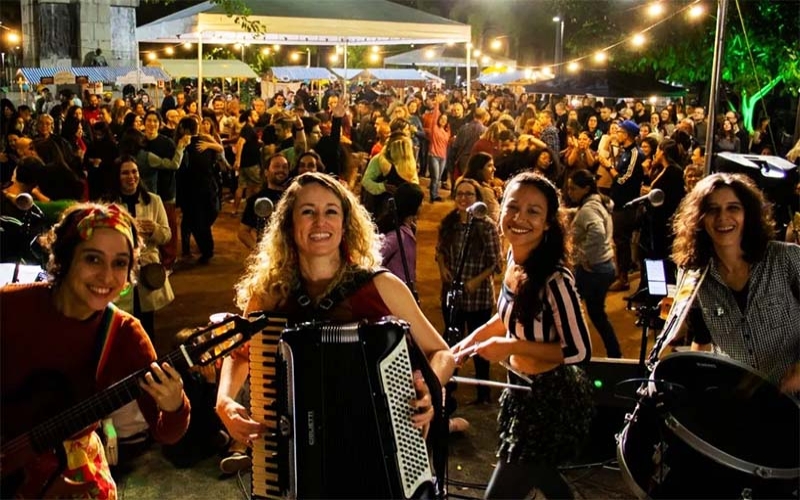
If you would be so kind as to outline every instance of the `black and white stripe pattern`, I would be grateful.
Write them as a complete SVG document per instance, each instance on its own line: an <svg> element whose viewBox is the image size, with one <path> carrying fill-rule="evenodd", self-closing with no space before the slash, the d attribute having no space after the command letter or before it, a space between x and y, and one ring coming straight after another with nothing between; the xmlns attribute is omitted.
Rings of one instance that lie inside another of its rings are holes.
<svg viewBox="0 0 800 500"><path fill-rule="evenodd" d="M546 295L546 301L543 310L531 324L520 324L512 316L515 295L504 284L498 298L498 313L507 329L507 336L534 342L561 342L565 365L586 362L591 356L591 344L588 330L574 282L572 274L567 268L559 266L549 278L543 291ZM508 262L513 265L511 257Z"/></svg>

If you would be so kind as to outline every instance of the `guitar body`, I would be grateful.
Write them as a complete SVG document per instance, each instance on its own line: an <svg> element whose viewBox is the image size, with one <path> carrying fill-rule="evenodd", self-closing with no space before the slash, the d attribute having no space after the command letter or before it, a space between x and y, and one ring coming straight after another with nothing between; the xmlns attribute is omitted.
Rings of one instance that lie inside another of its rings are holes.
<svg viewBox="0 0 800 500"><path fill-rule="evenodd" d="M49 416L68 408L73 402L73 392L60 373L47 371L36 373L29 377L18 391L9 395L3 395L2 402L4 415L3 428L4 434L22 437L8 443L2 438L2 464L3 476L0 482L0 498L46 498L48 491L66 467L66 458L63 446L37 454L25 432L43 421ZM16 471L8 475L4 473L9 470Z"/></svg>

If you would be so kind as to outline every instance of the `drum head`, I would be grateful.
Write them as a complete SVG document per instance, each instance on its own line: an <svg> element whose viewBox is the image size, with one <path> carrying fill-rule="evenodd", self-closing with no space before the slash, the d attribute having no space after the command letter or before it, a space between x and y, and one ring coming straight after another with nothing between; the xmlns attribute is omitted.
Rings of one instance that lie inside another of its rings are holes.
<svg viewBox="0 0 800 500"><path fill-rule="evenodd" d="M734 457L763 467L789 469L800 468L800 406L796 400L780 392L778 388L748 366L715 354L684 352L670 355L657 364L652 375L653 381L665 381L669 384L651 384L662 394L668 411L682 426L710 445Z"/></svg>

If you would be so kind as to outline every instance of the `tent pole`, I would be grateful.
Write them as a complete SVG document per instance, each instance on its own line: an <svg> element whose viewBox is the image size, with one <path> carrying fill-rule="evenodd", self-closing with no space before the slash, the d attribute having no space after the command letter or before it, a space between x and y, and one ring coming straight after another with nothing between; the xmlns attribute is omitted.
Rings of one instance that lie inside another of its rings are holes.
<svg viewBox="0 0 800 500"><path fill-rule="evenodd" d="M467 41L466 48L466 85L467 83L466 92L466 96L468 100L471 96L471 49L471 43Z"/></svg>
<svg viewBox="0 0 800 500"><path fill-rule="evenodd" d="M709 175L711 170L712 151L714 143L714 131L713 127L715 123L717 94L721 77L722 66L724 57L724 34L728 2L728 0L719 0L718 5L712 73L710 84L710 92L708 108L706 115L707 130L705 147L706 149L704 171L704 175Z"/></svg>
<svg viewBox="0 0 800 500"><path fill-rule="evenodd" d="M344 44L343 56L344 64L344 81L343 94L348 96L349 87L347 75L348 63L348 46L347 39L345 39ZM347 102L346 105L349 106L350 102Z"/></svg>
<svg viewBox="0 0 800 500"><path fill-rule="evenodd" d="M198 69L197 96L198 110L199 112L201 110L204 103L202 101L203 90L202 59L202 33L200 30L198 33L197 49Z"/></svg>

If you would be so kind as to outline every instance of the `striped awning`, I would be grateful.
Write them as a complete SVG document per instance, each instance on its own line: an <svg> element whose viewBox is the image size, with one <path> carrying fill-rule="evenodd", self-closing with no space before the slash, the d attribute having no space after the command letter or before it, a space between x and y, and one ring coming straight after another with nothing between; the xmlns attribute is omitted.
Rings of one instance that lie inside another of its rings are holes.
<svg viewBox="0 0 800 500"><path fill-rule="evenodd" d="M135 72L137 67L46 67L42 68L24 67L18 70L17 75L22 77L30 83L43 83L43 79L47 80L53 78L57 73L66 72L72 73L77 78L84 78L89 82L115 83L118 76L123 76L131 72ZM144 74L151 76L158 80L170 81L171 79L161 68L153 67L142 67L141 69Z"/></svg>

